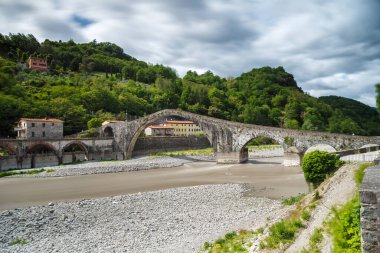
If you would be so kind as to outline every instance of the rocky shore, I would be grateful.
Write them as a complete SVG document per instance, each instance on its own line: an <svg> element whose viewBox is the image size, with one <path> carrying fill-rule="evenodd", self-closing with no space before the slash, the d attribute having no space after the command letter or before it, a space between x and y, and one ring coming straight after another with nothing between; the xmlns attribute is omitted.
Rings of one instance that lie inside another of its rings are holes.
<svg viewBox="0 0 380 253"><path fill-rule="evenodd" d="M205 241L211 241L229 231L238 229L259 227L264 225L267 221L283 216L284 212L279 201L254 197L251 192L242 185L234 184L222 184L187 187L121 196L61 203L50 203L49 205L3 211L0 215L0 252L136 252L193 252L201 247Z"/></svg>

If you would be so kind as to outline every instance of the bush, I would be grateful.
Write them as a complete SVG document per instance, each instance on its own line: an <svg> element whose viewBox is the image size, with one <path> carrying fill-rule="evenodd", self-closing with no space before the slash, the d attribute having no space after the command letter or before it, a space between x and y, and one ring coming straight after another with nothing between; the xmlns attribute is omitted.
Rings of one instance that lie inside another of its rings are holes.
<svg viewBox="0 0 380 253"><path fill-rule="evenodd" d="M295 220L282 220L273 224L269 229L269 236L264 239L265 240L260 243L260 249L267 248L273 248L271 249L279 248L281 245L286 244L284 245L290 244L294 240L296 232L303 226L302 222L298 219Z"/></svg>
<svg viewBox="0 0 380 253"><path fill-rule="evenodd" d="M325 178L335 172L343 163L337 155L333 154L323 151L316 150L305 155L305 156L302 162L302 168L306 181L310 182L314 184L318 184L324 181Z"/></svg>
<svg viewBox="0 0 380 253"><path fill-rule="evenodd" d="M360 236L361 238L360 223L360 202L357 194L354 199L347 203L339 209L333 208L332 212L334 216L328 223L328 228L329 233L333 236L334 252L361 252L361 243Z"/></svg>
<svg viewBox="0 0 380 253"><path fill-rule="evenodd" d="M305 193L301 193L296 196L293 196L287 199L284 199L282 202L283 205L291 205L295 204L299 202L303 199L306 194Z"/></svg>

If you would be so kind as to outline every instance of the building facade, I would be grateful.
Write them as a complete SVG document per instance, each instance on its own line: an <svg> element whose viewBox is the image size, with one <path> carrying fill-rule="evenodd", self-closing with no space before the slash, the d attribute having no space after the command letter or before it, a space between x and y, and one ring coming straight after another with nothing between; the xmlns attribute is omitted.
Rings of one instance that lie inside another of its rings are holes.
<svg viewBox="0 0 380 253"><path fill-rule="evenodd" d="M177 136L185 136L196 135L196 134L201 132L200 128L192 121L173 120L163 121L162 125L170 127L174 129L174 135Z"/></svg>
<svg viewBox="0 0 380 253"><path fill-rule="evenodd" d="M144 130L146 136L174 136L174 128L168 126L158 125L152 125L148 127Z"/></svg>
<svg viewBox="0 0 380 253"><path fill-rule="evenodd" d="M17 133L17 138L22 139L45 138L63 138L63 121L58 119L50 118L39 119L31 118L22 118L17 121L17 127L14 129Z"/></svg>
<svg viewBox="0 0 380 253"><path fill-rule="evenodd" d="M35 57L30 56L28 60L29 69L33 70L48 71L48 68L47 59Z"/></svg>

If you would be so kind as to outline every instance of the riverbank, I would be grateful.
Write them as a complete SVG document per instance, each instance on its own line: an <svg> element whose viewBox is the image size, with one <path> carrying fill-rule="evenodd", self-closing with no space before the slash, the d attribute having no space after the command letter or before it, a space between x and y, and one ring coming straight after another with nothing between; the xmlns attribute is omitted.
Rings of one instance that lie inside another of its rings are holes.
<svg viewBox="0 0 380 253"><path fill-rule="evenodd" d="M244 228L248 229L265 225L267 221L284 216L286 210L282 208L280 201L254 197L251 190L247 190L243 185L233 184L221 184L187 187L142 193L131 194L123 196L59 203L52 203L46 206L41 206L3 211L0 215L0 246L1 252L140 252L193 252L201 247L205 241L212 240L229 231ZM18 239L28 243L10 245Z"/></svg>

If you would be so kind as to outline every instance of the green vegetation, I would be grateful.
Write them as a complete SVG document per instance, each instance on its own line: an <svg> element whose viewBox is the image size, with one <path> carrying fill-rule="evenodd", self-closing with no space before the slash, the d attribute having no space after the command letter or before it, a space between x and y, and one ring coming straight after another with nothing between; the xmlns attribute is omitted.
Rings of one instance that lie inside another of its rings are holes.
<svg viewBox="0 0 380 253"><path fill-rule="evenodd" d="M271 145L278 144L271 138L263 136L259 136L250 140L246 145L247 146L256 146L267 145Z"/></svg>
<svg viewBox="0 0 380 253"><path fill-rule="evenodd" d="M309 208L306 208L302 209L301 215L302 219L307 220L305 221L309 221L311 217L311 214L309 210L307 209Z"/></svg>
<svg viewBox="0 0 380 253"><path fill-rule="evenodd" d="M282 204L285 205L293 205L298 203L303 199L306 194L305 193L301 193L296 196L293 196L289 198L282 201Z"/></svg>
<svg viewBox="0 0 380 253"><path fill-rule="evenodd" d="M315 151L309 153L304 156L302 163L302 168L306 181L310 182L314 184L318 184L322 182L328 176L335 172L344 162L340 161L338 156L324 151L315 150Z"/></svg>
<svg viewBox="0 0 380 253"><path fill-rule="evenodd" d="M25 245L23 244L28 244L29 242L27 240L19 238L18 238L14 240L12 240L9 244L10 246L18 244Z"/></svg>
<svg viewBox="0 0 380 253"><path fill-rule="evenodd" d="M295 237L295 235L299 230L299 229L303 227L302 221L299 219L294 219L290 220L282 220L273 224L269 229L269 236L264 239L260 244L260 248L262 249L266 248L273 249L280 248L281 246L285 246L290 244L290 243L294 241Z"/></svg>
<svg viewBox="0 0 380 253"><path fill-rule="evenodd" d="M323 239L323 235L322 233L323 229L319 228L317 229L315 229L309 240L309 246L306 250L306 248L302 249L300 253L322 253L319 246Z"/></svg>
<svg viewBox="0 0 380 253"><path fill-rule="evenodd" d="M175 151L159 152L152 154L149 155L151 156L183 156L202 155L212 155L214 152L212 148L205 148L203 149L195 149L187 150Z"/></svg>
<svg viewBox="0 0 380 253"><path fill-rule="evenodd" d="M87 130L83 135L89 137L95 134L93 130L102 121L106 119L130 120L167 108L180 109L204 115L240 122L297 129L325 131L353 134L380 135L379 120L378 113L374 109L352 100L336 97L318 99L305 94L298 86L292 75L282 67L264 67L252 70L233 78L222 78L209 71L202 74L190 70L181 79L172 68L158 64L148 64L125 53L121 47L112 43L92 41L87 43L76 43L72 40L66 41L52 41L47 39L41 43L32 35L16 34L0 35L0 132L2 137L15 136L13 129L14 123L19 117L54 117L65 121L63 134L72 134ZM48 59L49 72L28 71L25 63L29 56L39 56ZM350 105L349 110L341 104Z"/></svg>
<svg viewBox="0 0 380 253"><path fill-rule="evenodd" d="M358 187L360 186L363 180L365 169L371 166L372 166L376 165L372 162L370 163L365 163L361 164L359 168L356 170L354 174L354 178L355 182Z"/></svg>
<svg viewBox="0 0 380 253"><path fill-rule="evenodd" d="M360 236L361 238L360 223L360 203L358 195L353 199L338 209L334 207L332 210L333 218L327 223L328 227L328 232L332 235L333 239L333 243L334 247L333 252L350 252L352 253L357 252L361 252L361 243Z"/></svg>
<svg viewBox="0 0 380 253"><path fill-rule="evenodd" d="M357 194L352 200L348 202L344 205L338 208L334 207L331 213L332 217L327 223L328 231L333 238L333 242L334 246L333 251L338 253L343 252L347 252L352 253L361 252L361 243L360 236L361 238L360 221L360 204L359 195ZM364 163L355 171L354 178L356 183L358 188L359 188L362 182L364 174L365 169L373 165L373 163Z"/></svg>
<svg viewBox="0 0 380 253"><path fill-rule="evenodd" d="M265 145L255 146L257 145L251 146L247 146L247 147L249 151L266 150L272 150L283 147L280 145L274 144L270 144L272 145Z"/></svg>
<svg viewBox="0 0 380 253"><path fill-rule="evenodd" d="M8 156L9 154L7 150L1 147L0 148L0 157L3 156Z"/></svg>
<svg viewBox="0 0 380 253"><path fill-rule="evenodd" d="M248 249L253 245L249 242L254 236L263 233L263 229L261 227L259 230L253 231L241 230L237 232L233 231L228 233L222 238L217 239L214 243L206 242L205 241L203 249L206 251L204 252L213 253L243 253L248 252Z"/></svg>
<svg viewBox="0 0 380 253"><path fill-rule="evenodd" d="M4 171L0 172L0 178L3 177L11 176L15 175L32 174L36 174L41 173L47 171L44 169L38 169L36 170L17 171ZM51 172L53 171L48 171Z"/></svg>

